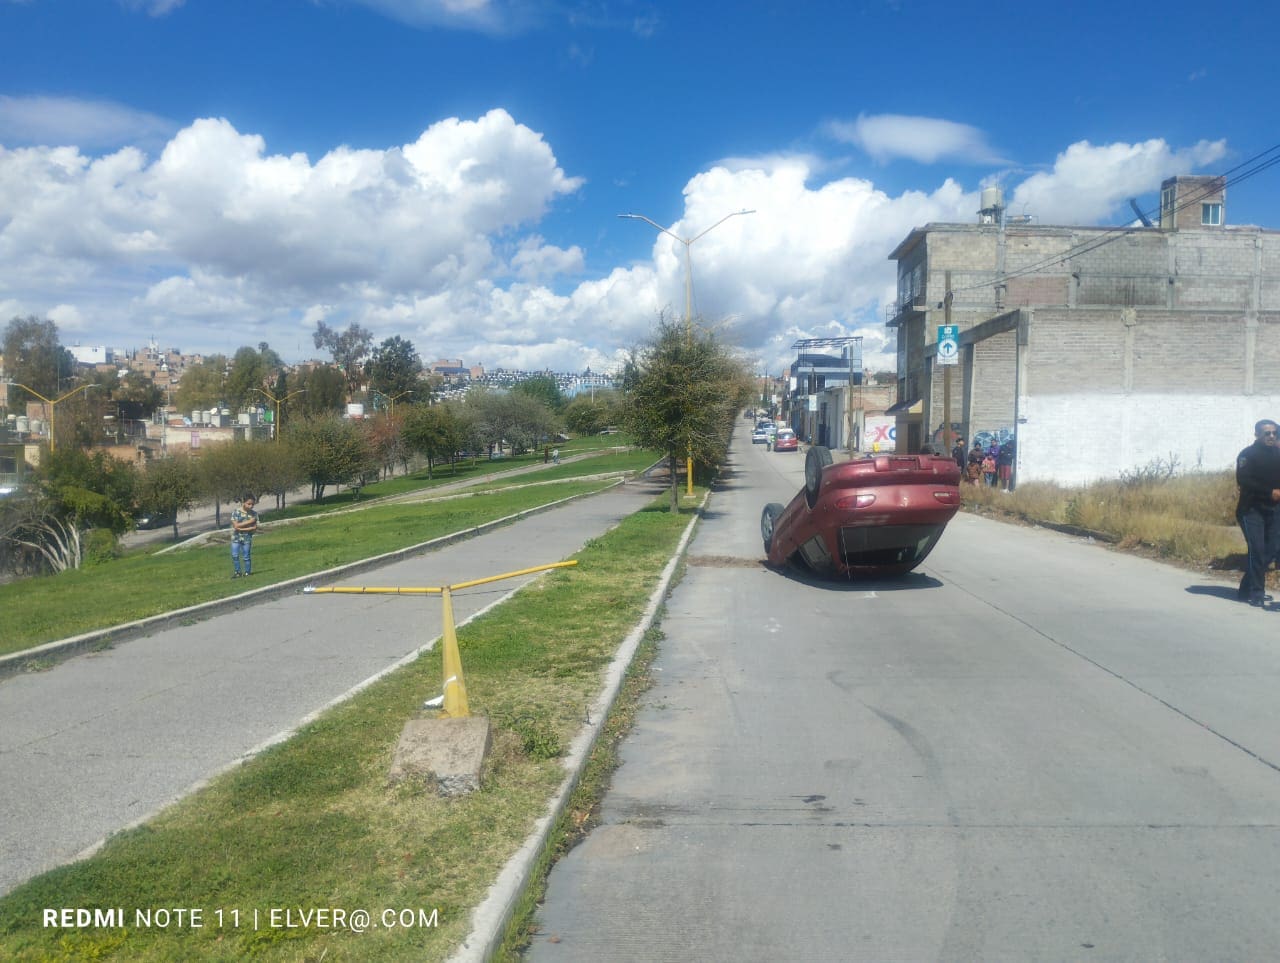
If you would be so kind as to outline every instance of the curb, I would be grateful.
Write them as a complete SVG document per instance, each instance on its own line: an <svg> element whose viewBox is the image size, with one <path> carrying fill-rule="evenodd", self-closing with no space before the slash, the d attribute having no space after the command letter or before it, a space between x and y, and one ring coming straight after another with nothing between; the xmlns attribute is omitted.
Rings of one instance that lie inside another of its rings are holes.
<svg viewBox="0 0 1280 963"><path fill-rule="evenodd" d="M142 637L170 627L208 618L255 603L270 601L293 594L319 579L329 579L357 574L417 555L432 551L581 499L593 496L627 482L623 479L599 491L571 496L467 529L388 553L207 602L40 645L28 650L0 657L0 680L29 671L39 671L81 654L107 650L119 643Z"/></svg>
<svg viewBox="0 0 1280 963"><path fill-rule="evenodd" d="M506 929L530 883L538 861L549 845L550 837L580 780L585 764L603 731L609 713L621 690L623 681L641 640L653 625L670 590L677 568L685 557L688 545L710 497L709 490L698 506L651 596L641 619L625 638L606 671L604 687L588 712L589 721L574 739L565 760L566 775L543 816L539 818L528 838L506 864L484 900L472 912L471 930L461 945L448 959L450 963L478 963L492 958L503 941Z"/></svg>

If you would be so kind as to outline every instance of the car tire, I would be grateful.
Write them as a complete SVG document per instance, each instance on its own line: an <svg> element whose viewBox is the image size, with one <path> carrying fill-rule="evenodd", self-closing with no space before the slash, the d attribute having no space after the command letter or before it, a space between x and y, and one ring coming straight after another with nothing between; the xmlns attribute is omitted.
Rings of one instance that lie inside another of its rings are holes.
<svg viewBox="0 0 1280 963"><path fill-rule="evenodd" d="M761 533L766 554L771 551L775 525L778 518L783 512L784 506L779 503L769 503L764 507L761 518Z"/></svg>
<svg viewBox="0 0 1280 963"><path fill-rule="evenodd" d="M813 446L806 452L805 467L805 483L806 499L810 509L816 505L821 481L822 472L825 467L831 464L833 460L830 450L823 446Z"/></svg>

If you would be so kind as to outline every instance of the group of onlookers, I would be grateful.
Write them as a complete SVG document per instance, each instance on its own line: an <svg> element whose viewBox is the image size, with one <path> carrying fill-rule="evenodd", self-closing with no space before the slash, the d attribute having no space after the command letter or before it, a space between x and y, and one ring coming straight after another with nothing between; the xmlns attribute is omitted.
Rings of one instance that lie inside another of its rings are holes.
<svg viewBox="0 0 1280 963"><path fill-rule="evenodd" d="M978 441L966 452L964 440L958 438L951 454L961 471L965 481L975 486L999 487L1004 491L1011 491L1013 468L1016 458L1016 441L1012 437L1002 443L991 442L985 449Z"/></svg>

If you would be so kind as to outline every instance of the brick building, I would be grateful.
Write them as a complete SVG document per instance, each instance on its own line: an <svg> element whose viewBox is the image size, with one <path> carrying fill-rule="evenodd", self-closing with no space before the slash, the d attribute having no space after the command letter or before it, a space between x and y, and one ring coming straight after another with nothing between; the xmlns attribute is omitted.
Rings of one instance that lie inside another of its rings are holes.
<svg viewBox="0 0 1280 963"><path fill-rule="evenodd" d="M950 368L951 419L966 439L981 431L1014 430L1018 441L1018 478L1081 484L1172 459L1184 470L1230 468L1261 417L1280 418L1280 232L1225 224L1225 184L1221 178L1181 176L1162 185L1160 223L1124 228L1044 226L1004 216L999 190L985 189L978 224L930 224L912 231L889 256L898 263L898 297L887 324L898 334L897 444L913 451L943 427L946 366L938 364L937 327L949 319L959 330L958 363Z"/></svg>

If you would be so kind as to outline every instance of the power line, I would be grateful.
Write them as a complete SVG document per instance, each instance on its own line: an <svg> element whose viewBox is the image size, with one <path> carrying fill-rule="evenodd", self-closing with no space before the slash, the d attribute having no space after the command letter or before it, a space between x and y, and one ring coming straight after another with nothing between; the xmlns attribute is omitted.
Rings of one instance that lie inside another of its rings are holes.
<svg viewBox="0 0 1280 963"><path fill-rule="evenodd" d="M1110 243L1144 228L1127 226L1117 228L1016 270L982 283L952 289L952 294L1003 284L1011 280L1028 275L1078 256L1089 253ZM1170 211L1171 216L1194 205L1217 191L1219 181L1224 191L1227 186L1234 186L1280 163L1280 143L1259 153L1230 169L1215 179L1215 184L1193 195ZM1145 212L1149 216L1163 213L1162 207Z"/></svg>

